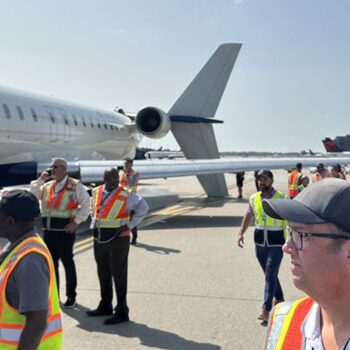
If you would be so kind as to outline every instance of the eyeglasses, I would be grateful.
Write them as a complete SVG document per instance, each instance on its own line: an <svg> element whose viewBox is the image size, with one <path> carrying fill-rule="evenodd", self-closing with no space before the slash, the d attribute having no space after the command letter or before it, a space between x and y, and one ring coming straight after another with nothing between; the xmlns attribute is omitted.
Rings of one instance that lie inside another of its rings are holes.
<svg viewBox="0 0 350 350"><path fill-rule="evenodd" d="M56 169L60 167L64 168L66 166L60 165L51 165L50 167L54 169Z"/></svg>
<svg viewBox="0 0 350 350"><path fill-rule="evenodd" d="M325 238L338 240L340 239L349 240L350 236L328 233L312 233L300 232L292 229L288 226L287 225L287 229L289 233L291 240L295 246L296 250L302 250L303 248L303 239L306 238L312 237Z"/></svg>

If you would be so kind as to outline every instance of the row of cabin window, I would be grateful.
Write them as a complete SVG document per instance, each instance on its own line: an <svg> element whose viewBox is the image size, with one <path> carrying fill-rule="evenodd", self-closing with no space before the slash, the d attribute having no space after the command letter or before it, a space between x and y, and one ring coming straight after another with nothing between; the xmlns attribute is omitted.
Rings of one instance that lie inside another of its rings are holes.
<svg viewBox="0 0 350 350"><path fill-rule="evenodd" d="M9 108L7 104L3 103L2 105L5 115L7 119L11 119L11 113ZM22 109L20 106L16 105L16 109L20 120L24 120L24 114ZM34 123L38 121L38 117L36 112L34 108L30 108L30 109ZM56 122L55 118L53 114L54 113L50 113L50 119L53 124L57 123ZM72 115L73 121L75 126L78 126L78 122L75 115ZM69 122L66 116L64 116L64 121L67 126L69 125ZM87 125L83 117L81 117L83 126L86 127ZM90 124L93 129L94 125L92 120L90 118ZM104 123L105 130L106 129L108 129L108 125ZM98 128L101 128L101 124L97 123ZM110 129L113 130L113 126L111 125L110 124Z"/></svg>

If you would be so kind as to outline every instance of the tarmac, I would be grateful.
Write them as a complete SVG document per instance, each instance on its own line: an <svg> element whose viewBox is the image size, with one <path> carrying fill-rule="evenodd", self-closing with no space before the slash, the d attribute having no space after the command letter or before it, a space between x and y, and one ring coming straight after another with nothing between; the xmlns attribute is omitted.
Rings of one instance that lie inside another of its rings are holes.
<svg viewBox="0 0 350 350"><path fill-rule="evenodd" d="M172 350L202 350L263 349L266 332L266 327L257 320L262 304L264 281L263 273L255 257L253 238L253 226L247 231L245 247L241 250L235 243L242 217L246 211L249 195L256 191L252 173L246 173L242 200L236 199L235 175L226 176L231 198L207 200L197 180L189 177L142 181L141 186L158 189L163 188L180 195L181 202L153 213L140 225L138 245L130 247L129 266L128 301L130 312L130 322L117 325L106 326L102 324L105 317L88 318L85 310L95 308L99 301L99 286L90 235L79 236L75 249L78 278L77 303L76 308L63 310L64 332L64 350L71 350L117 350L165 349ZM280 271L280 278L286 300L294 300L304 295L292 285L289 270L289 257L285 256ZM287 172L275 171L275 188L287 192ZM65 298L63 270L61 271L62 280L60 294L63 302Z"/></svg>

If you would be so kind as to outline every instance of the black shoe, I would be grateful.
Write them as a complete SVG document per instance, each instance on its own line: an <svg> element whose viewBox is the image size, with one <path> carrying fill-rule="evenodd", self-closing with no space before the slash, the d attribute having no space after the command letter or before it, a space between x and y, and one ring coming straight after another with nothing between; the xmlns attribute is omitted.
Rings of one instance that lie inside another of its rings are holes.
<svg viewBox="0 0 350 350"><path fill-rule="evenodd" d="M66 301L63 305L63 308L67 308L66 309L70 308L74 308L76 304L76 302L75 298L70 298L68 297Z"/></svg>
<svg viewBox="0 0 350 350"><path fill-rule="evenodd" d="M132 239L131 244L132 245L136 245L137 244L136 239Z"/></svg>
<svg viewBox="0 0 350 350"><path fill-rule="evenodd" d="M113 311L112 306L109 308L103 308L99 307L93 310L87 310L86 313L89 317L101 316L105 316L112 315L113 313Z"/></svg>
<svg viewBox="0 0 350 350"><path fill-rule="evenodd" d="M116 313L117 314L115 314L109 318L106 319L103 323L103 324L108 325L117 324L130 321L128 315Z"/></svg>

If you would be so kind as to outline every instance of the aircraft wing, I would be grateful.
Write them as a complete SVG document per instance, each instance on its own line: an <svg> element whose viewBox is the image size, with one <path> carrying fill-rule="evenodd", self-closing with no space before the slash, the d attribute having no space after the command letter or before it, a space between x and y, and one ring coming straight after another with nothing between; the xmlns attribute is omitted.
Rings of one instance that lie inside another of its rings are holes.
<svg viewBox="0 0 350 350"><path fill-rule="evenodd" d="M210 175L239 172L242 171L253 171L263 169L286 169L294 167L297 162L303 163L303 167L315 167L318 163L322 163L326 166L332 165L336 163L345 165L350 163L350 157L330 157L324 158L320 157L314 158L309 157L305 158L296 158L235 158L213 159L189 160L146 160L134 161L134 169L140 172L141 179L150 179L187 176ZM49 167L49 163L26 162L24 163L4 164L0 165L0 186L4 187L28 183L32 180L36 179L43 170ZM68 165L69 174L80 179L84 183L101 183L103 179L104 170L113 167L123 168L123 161L111 161L101 160L99 161L85 161L69 162ZM214 197L213 193L207 194ZM218 196L222 196L221 192Z"/></svg>
<svg viewBox="0 0 350 350"><path fill-rule="evenodd" d="M134 169L140 172L141 179L147 179L204 175L230 173L245 171L253 171L263 169L286 169L294 167L296 163L301 162L304 167L315 167L318 163L322 163L326 166L332 165L336 163L341 164L350 164L350 158L312 158L249 158L245 159L239 158L210 159L206 160L156 160L134 161ZM97 182L102 181L104 170L109 167L123 167L123 161L81 161L74 164L80 168L80 177L83 182Z"/></svg>

